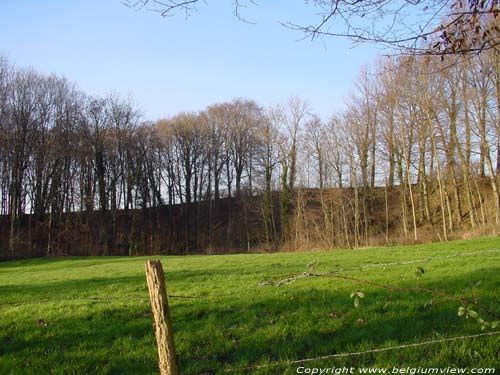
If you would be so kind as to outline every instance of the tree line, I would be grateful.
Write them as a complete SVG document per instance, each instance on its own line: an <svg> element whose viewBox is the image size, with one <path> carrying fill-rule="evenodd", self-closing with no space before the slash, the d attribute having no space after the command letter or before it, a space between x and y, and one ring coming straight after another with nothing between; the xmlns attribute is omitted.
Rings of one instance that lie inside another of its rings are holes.
<svg viewBox="0 0 500 375"><path fill-rule="evenodd" d="M183 253L234 248L264 248L353 247L395 241L446 240L463 230L485 231L500 224L500 198L498 188L500 165L500 52L493 48L478 55L456 56L452 59L415 55L378 59L371 68L364 67L346 100L346 108L325 121L313 112L308 101L295 96L282 104L264 108L252 100L240 98L211 105L201 111L181 113L155 122L145 121L133 100L111 94L104 97L88 96L67 79L13 66L3 57L0 61L0 240L2 257L73 254L139 254L165 251Z"/></svg>

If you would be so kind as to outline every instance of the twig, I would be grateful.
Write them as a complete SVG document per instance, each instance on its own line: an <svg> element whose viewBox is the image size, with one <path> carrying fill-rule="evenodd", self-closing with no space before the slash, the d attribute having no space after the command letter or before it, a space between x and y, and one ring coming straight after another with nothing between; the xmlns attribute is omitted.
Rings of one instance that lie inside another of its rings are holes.
<svg viewBox="0 0 500 375"><path fill-rule="evenodd" d="M437 290L419 287L399 287L382 284L377 283L362 279L347 276L331 275L323 275L320 274L312 276L327 277L334 278L357 282L367 285L369 285L393 291L416 291L436 295L459 302L466 305L468 304L476 306L479 309L493 317L498 318L500 317L498 314L481 305L474 301L465 298L460 296L456 296Z"/></svg>
<svg viewBox="0 0 500 375"><path fill-rule="evenodd" d="M318 274L314 273L304 272L303 274L292 276L273 285L277 287L288 284L300 279L312 277L327 277L351 281L384 289L394 291L416 291L436 295L459 302L466 305L470 304L475 306L479 309L493 317L499 318L498 314L494 312L474 301L469 300L464 297L451 295L442 291L419 287L401 287L382 284L363 279L347 276L336 275L329 273Z"/></svg>

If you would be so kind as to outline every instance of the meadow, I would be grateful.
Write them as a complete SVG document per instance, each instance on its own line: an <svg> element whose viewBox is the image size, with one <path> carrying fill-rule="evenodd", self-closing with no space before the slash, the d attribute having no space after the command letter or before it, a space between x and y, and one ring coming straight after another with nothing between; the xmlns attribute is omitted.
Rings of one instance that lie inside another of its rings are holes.
<svg viewBox="0 0 500 375"><path fill-rule="evenodd" d="M317 367L479 367L500 368L500 335L483 336L346 357L334 357L297 364L286 362L335 354L356 352L497 331L488 325L483 331L476 315L488 322L497 321L500 311L500 238L485 238L439 244L301 253L252 254L174 257L160 257L164 267L177 349L182 374L250 373L267 374L295 374L298 366ZM157 257L93 257L40 259L0 262L0 375L57 374L146 375L158 373L156 348L144 271L145 260ZM463 304L455 299L415 290L391 290L380 285L402 288L417 288L437 290L449 296L466 299L493 313L496 317L474 306L470 307L474 313L457 314ZM305 276L326 273L347 278Z"/></svg>

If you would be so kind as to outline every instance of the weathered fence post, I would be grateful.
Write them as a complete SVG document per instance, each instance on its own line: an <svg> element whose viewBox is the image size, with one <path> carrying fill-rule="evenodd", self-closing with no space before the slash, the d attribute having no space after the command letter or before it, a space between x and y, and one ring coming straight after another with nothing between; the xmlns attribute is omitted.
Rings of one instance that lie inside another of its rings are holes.
<svg viewBox="0 0 500 375"><path fill-rule="evenodd" d="M171 322L163 269L160 260L147 260L145 266L146 276L154 321L155 333L158 348L160 375L180 375L177 357L175 349L172 326Z"/></svg>

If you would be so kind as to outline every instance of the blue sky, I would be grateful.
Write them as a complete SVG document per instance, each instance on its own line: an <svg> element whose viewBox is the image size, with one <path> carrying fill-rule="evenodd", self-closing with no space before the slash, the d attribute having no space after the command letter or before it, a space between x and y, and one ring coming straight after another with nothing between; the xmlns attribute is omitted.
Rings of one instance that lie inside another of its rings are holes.
<svg viewBox="0 0 500 375"><path fill-rule="evenodd" d="M58 0L1 0L0 5L0 53L8 57L11 63L21 67L32 67L39 71L63 75L89 94L102 95L112 92L132 96L143 112L145 119L153 120L182 111L201 110L210 104L240 97L253 99L264 106L286 101L293 94L309 100L313 109L324 119L343 106L343 98L348 92L362 65L370 65L381 51L366 45L352 47L349 41L336 39L316 40L301 40L303 35L280 26L279 21L292 21L306 23L312 19L315 10L300 0L273 0L242 10L245 18L254 21L255 25L242 22L233 16L232 0L208 0L187 18L181 14L172 18L163 18L153 11L127 9L119 0L90 0L80 1Z"/></svg>

